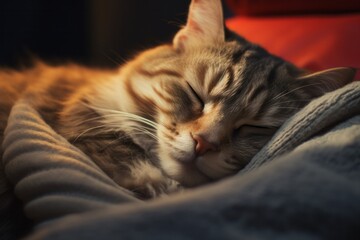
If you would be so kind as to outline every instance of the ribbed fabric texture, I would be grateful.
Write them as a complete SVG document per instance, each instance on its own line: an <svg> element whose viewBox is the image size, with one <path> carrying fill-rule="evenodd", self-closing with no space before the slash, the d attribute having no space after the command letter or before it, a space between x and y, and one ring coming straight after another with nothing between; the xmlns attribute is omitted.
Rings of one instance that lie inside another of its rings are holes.
<svg viewBox="0 0 360 240"><path fill-rule="evenodd" d="M301 111L283 125L273 138L252 160L240 173L241 174L258 167L262 164L271 160L283 154L292 150L299 145L315 135L320 133L333 126L333 125L358 114L360 114L360 82L354 82L337 91L331 92L325 95L324 97L314 100Z"/></svg>
<svg viewBox="0 0 360 240"><path fill-rule="evenodd" d="M70 214L82 212L105 207L115 204L138 201L126 190L117 185L83 153L53 131L28 104L19 101L13 108L8 123L3 144L3 163L7 177L15 187L15 193L25 204L25 213L31 219L40 222Z"/></svg>

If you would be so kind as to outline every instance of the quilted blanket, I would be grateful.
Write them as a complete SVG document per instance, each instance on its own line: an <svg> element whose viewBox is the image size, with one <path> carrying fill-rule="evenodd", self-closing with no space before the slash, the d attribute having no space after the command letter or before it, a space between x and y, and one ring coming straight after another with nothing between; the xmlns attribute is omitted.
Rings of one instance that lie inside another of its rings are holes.
<svg viewBox="0 0 360 240"><path fill-rule="evenodd" d="M25 214L36 224L26 239L220 239L360 239L360 82L354 82L344 87L313 101L297 114L286 122L267 145L259 152L245 168L236 175L215 183L180 193L146 202L136 199L126 190L118 186L93 163L91 159L54 132L26 102L20 101L13 107L4 136L3 149L3 163L6 176L14 186L14 192L23 203Z"/></svg>

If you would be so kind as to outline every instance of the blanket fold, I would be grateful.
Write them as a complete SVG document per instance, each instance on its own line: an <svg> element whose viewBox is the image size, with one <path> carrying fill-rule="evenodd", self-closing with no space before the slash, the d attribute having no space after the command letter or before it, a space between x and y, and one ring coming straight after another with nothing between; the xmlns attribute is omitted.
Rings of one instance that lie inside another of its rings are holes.
<svg viewBox="0 0 360 240"><path fill-rule="evenodd" d="M3 149L3 163L7 177L15 186L15 193L25 204L25 211L28 217L39 222L45 221L72 213L82 212L105 207L117 203L140 202L126 190L117 185L93 162L87 156L56 133L44 122L36 111L24 102L20 101L13 107L4 136Z"/></svg>
<svg viewBox="0 0 360 240"><path fill-rule="evenodd" d="M110 179L85 155L57 134L41 120L37 112L24 102L17 103L13 108L5 134L3 161L6 175L15 186L15 192L24 203L28 217L41 223L29 239L168 239L173 237L177 239L310 239L360 239L360 82L354 82L334 92L327 94L312 102L292 118L288 120L270 141L252 160L246 168L237 175L215 183L182 193L144 203L134 198L125 190L119 187Z"/></svg>
<svg viewBox="0 0 360 240"><path fill-rule="evenodd" d="M284 153L289 151L322 131L330 130L333 126L353 116L360 114L360 92L358 88L359 82L355 82L337 91L331 92L325 95L324 97L314 100L290 120L285 123L268 144L264 147L241 172L245 172L255 168L264 163Z"/></svg>

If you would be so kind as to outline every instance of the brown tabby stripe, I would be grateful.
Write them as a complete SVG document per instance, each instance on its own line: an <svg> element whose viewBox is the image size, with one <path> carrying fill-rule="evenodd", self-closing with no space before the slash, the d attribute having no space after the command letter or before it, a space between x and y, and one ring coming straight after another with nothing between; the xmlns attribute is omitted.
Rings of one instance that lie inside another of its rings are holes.
<svg viewBox="0 0 360 240"><path fill-rule="evenodd" d="M278 69L282 64L282 62L279 62L273 66L270 72L267 77L267 81L270 86L274 83L274 81L276 78L276 74Z"/></svg>
<svg viewBox="0 0 360 240"><path fill-rule="evenodd" d="M167 110L156 104L153 100L149 98L145 98L145 99L141 97L137 94L136 93L131 85L130 81L125 81L126 83L125 87L128 92L136 101L139 106L140 107L142 112L146 113L153 117L155 116L155 108L161 111L165 114L171 115L173 112L169 110ZM150 112L147 112L147 109L151 109L150 110Z"/></svg>
<svg viewBox="0 0 360 240"><path fill-rule="evenodd" d="M239 49L235 52L232 55L232 62L235 64L239 63L239 62L246 51L251 48L251 45L246 45L248 46L245 46Z"/></svg>
<svg viewBox="0 0 360 240"><path fill-rule="evenodd" d="M276 73L278 68L282 65L282 63L281 61L272 66L272 67L267 77L266 82L266 83L261 84L258 88L253 91L252 90L252 94L249 98L249 102L252 102L260 93L269 89L269 86L272 86L276 77ZM260 112L264 111L264 109L263 108L267 106L264 103L259 111Z"/></svg>
<svg viewBox="0 0 360 240"><path fill-rule="evenodd" d="M234 81L234 72L233 68L229 67L227 69L228 76L228 80L224 89L224 91L228 90L232 85Z"/></svg>
<svg viewBox="0 0 360 240"><path fill-rule="evenodd" d="M251 70L246 71L246 68L245 71L241 74L243 75L241 83L241 85L237 88L236 93L235 95L238 96L244 93L249 87L253 80L253 71Z"/></svg>
<svg viewBox="0 0 360 240"><path fill-rule="evenodd" d="M250 103L254 101L257 96L263 92L268 90L268 89L267 85L263 84L260 85L254 90L249 94L251 94L248 99L249 99L249 101Z"/></svg>
<svg viewBox="0 0 360 240"><path fill-rule="evenodd" d="M168 132L163 132L164 136L170 140L173 141L175 140L174 136L171 136L173 135L166 133Z"/></svg>
<svg viewBox="0 0 360 240"><path fill-rule="evenodd" d="M237 84L236 89L231 96L228 101L229 106L230 105L234 104L248 87L250 83L250 79L247 79L246 74L245 75L244 73L245 77L243 77L241 82L239 83L241 84Z"/></svg>
<svg viewBox="0 0 360 240"><path fill-rule="evenodd" d="M173 103L173 102L172 98L166 96L160 91L155 87L153 87L154 92L165 101L168 103Z"/></svg>
<svg viewBox="0 0 360 240"><path fill-rule="evenodd" d="M270 96L268 95L265 99L264 101L256 113L256 114L253 119L256 120L258 120L262 118L266 113L267 112L268 112L270 108L272 103L271 102Z"/></svg>
<svg viewBox="0 0 360 240"><path fill-rule="evenodd" d="M212 76L212 77L208 85L208 92L209 94L216 85L217 85L221 78L224 74L224 71L220 71L218 72Z"/></svg>
<svg viewBox="0 0 360 240"><path fill-rule="evenodd" d="M211 96L209 97L209 101L211 101L214 106L221 102L223 99L227 99L225 98L229 96L222 94L218 94L220 95Z"/></svg>
<svg viewBox="0 0 360 240"><path fill-rule="evenodd" d="M172 133L176 132L176 128L171 125L163 124L163 126L167 129L168 129L172 132L174 132Z"/></svg>
<svg viewBox="0 0 360 240"><path fill-rule="evenodd" d="M199 81L200 85L200 86L204 86L205 77L207 69L207 66L204 64L200 64L200 66L198 66L197 71L197 80Z"/></svg>
<svg viewBox="0 0 360 240"><path fill-rule="evenodd" d="M182 78L182 75L179 73L173 70L169 69L162 69L150 72L150 71L141 68L137 70L139 73L148 77L152 78L156 77L160 75L166 75L178 78Z"/></svg>
<svg viewBox="0 0 360 240"><path fill-rule="evenodd" d="M152 100L148 98L146 99L142 98L137 94L136 93L131 85L130 81L128 79L126 82L125 80L125 85L127 92L131 95L133 99L136 99L137 103L139 106L142 112L152 115L155 113L154 108L156 105ZM150 110L150 112L146 112L147 109L151 109ZM150 108L149 107L150 105Z"/></svg>
<svg viewBox="0 0 360 240"><path fill-rule="evenodd" d="M155 107L163 113L168 115L172 115L175 113L173 111L165 109L162 107L158 105L153 104L155 105L153 106L157 106Z"/></svg>

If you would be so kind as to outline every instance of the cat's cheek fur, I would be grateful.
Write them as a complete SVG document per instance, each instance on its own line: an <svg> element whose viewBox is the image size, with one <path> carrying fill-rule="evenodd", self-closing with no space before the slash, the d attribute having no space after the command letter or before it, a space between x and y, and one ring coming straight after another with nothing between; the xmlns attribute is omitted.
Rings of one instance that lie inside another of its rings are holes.
<svg viewBox="0 0 360 240"><path fill-rule="evenodd" d="M191 133L185 133L179 134L175 139L173 145L176 148L172 148L172 155L177 161L182 162L190 162L194 160L196 156L195 151L195 143L190 134Z"/></svg>

